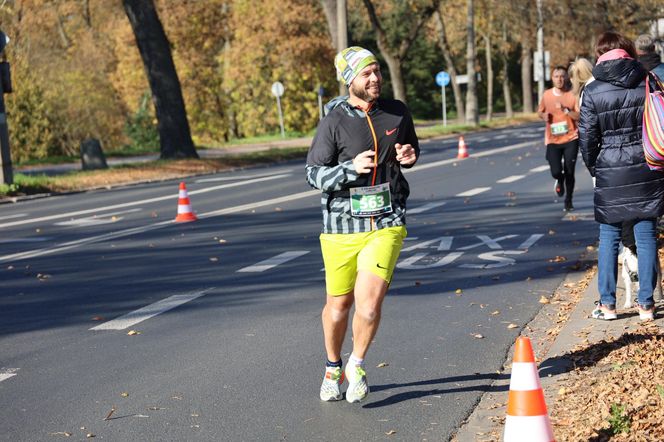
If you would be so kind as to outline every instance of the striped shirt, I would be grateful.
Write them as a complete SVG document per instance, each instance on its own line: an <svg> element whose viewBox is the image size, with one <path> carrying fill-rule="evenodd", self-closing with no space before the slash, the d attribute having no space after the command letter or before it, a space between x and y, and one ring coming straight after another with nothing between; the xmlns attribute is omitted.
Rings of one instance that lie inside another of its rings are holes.
<svg viewBox="0 0 664 442"><path fill-rule="evenodd" d="M411 115L405 105L400 101L378 99L367 114L360 110L352 108L346 100L336 100L336 106L320 122L307 157L306 180L312 187L322 190L321 205L323 216L323 233L359 233L406 224L406 201L410 192L408 184L401 171L401 166L396 159L395 143L411 144L419 158L419 145ZM351 215L350 188L376 185L389 182L392 212L370 217L358 217ZM377 165L374 173L359 174L355 171L352 161L358 154L369 149L377 151Z"/></svg>

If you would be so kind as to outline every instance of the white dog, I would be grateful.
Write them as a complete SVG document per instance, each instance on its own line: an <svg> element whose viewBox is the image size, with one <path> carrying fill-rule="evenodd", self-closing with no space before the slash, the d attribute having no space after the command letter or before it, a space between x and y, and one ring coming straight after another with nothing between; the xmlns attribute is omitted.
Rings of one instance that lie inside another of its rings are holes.
<svg viewBox="0 0 664 442"><path fill-rule="evenodd" d="M621 273L625 289L626 297L624 307L626 309L632 307L632 303L633 293L637 293L639 281L638 274L638 262L636 246L634 244L629 246L623 246L619 259L622 265L622 269ZM657 274L656 293L653 299L657 302L662 300L662 278L661 269L658 256L657 259ZM631 291L634 286L635 292Z"/></svg>

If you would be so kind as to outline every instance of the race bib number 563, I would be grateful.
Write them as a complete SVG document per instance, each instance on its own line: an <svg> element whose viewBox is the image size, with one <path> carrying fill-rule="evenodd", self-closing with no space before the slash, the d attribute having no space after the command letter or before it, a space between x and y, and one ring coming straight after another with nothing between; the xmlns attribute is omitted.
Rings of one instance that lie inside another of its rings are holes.
<svg viewBox="0 0 664 442"><path fill-rule="evenodd" d="M384 183L379 185L373 186L354 188L350 189L351 205L351 212L352 216L361 217L368 217L392 212L389 184Z"/></svg>

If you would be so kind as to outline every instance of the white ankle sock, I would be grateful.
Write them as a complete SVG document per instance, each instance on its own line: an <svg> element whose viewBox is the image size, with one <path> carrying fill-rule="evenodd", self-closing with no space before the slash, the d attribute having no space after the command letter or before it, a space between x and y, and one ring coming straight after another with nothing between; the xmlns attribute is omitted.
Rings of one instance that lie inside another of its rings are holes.
<svg viewBox="0 0 664 442"><path fill-rule="evenodd" d="M348 365L351 366L363 366L363 364L364 360L356 357L354 354L351 354L351 355L348 361Z"/></svg>

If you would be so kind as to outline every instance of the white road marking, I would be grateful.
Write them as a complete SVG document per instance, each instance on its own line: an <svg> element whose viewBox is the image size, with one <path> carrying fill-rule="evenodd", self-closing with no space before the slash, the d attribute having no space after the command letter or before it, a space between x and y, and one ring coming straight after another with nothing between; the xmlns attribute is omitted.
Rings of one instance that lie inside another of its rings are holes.
<svg viewBox="0 0 664 442"><path fill-rule="evenodd" d="M55 225L62 226L78 226L80 227L94 225L100 225L113 223L122 220L124 217L118 215L130 213L138 212L142 210L141 208L137 208L111 213L105 214L102 216L97 216L97 215L90 217L75 219L55 223Z"/></svg>
<svg viewBox="0 0 664 442"><path fill-rule="evenodd" d="M0 217L0 220L4 220L11 219L20 218L28 216L27 214L12 214L14 215L9 215Z"/></svg>
<svg viewBox="0 0 664 442"><path fill-rule="evenodd" d="M514 175L498 180L497 183L501 183L502 184L507 183L511 183L522 179L526 176L524 175Z"/></svg>
<svg viewBox="0 0 664 442"><path fill-rule="evenodd" d="M516 264L516 260L500 255L519 255L527 252L524 250L500 250L502 251L487 252L478 255L478 258L483 260L495 262L492 264L463 264L459 266L460 268L481 269L498 268Z"/></svg>
<svg viewBox="0 0 664 442"><path fill-rule="evenodd" d="M0 382L4 381L14 376L16 376L16 371L20 370L17 368L3 368L1 369L0 370Z"/></svg>
<svg viewBox="0 0 664 442"><path fill-rule="evenodd" d="M0 256L0 263L48 255L85 245L133 235L150 231L172 225L172 220L168 220L149 225L127 229L59 244L51 248L33 250L9 255ZM292 195L228 208L196 215L200 218L212 217L240 212L274 204L279 204L313 196L320 196L320 190L309 190ZM474 155L474 157L482 157L537 145L540 141L531 141L509 146L485 151ZM411 173L461 161L455 158L416 166L412 169L406 169L402 173ZM106 207L106 210L172 198L172 196L168 196L139 201L134 204L130 203ZM239 186L247 183L241 182L217 186L213 188L200 190L188 194L201 193L206 191ZM91 210L65 214L45 218L54 219L85 213L90 213L101 210L97 208ZM288 175L279 175L275 176L257 179L252 182L265 181L280 178ZM22 223L0 223L0 227L4 227ZM29 222L39 221L34 219Z"/></svg>
<svg viewBox="0 0 664 442"><path fill-rule="evenodd" d="M260 174L258 175L250 175L232 176L205 178L195 180L195 183L222 182L223 181L246 180L253 179L270 176L274 176L276 174ZM292 174L290 173L286 176L291 176ZM285 174L277 174L283 176Z"/></svg>
<svg viewBox="0 0 664 442"><path fill-rule="evenodd" d="M594 212L588 212L584 211L580 212L576 212L568 212L562 217L561 221L595 221Z"/></svg>
<svg viewBox="0 0 664 442"><path fill-rule="evenodd" d="M430 240L402 249L402 252L407 252L412 251L417 249L428 248L433 248L432 245L437 243L437 251L446 251L451 249L452 243L454 236L444 236Z"/></svg>
<svg viewBox="0 0 664 442"><path fill-rule="evenodd" d="M425 269L442 267L450 264L463 255L464 252L452 252L437 260L419 265L416 263L429 254L425 253L418 253L406 259L402 260L397 263L397 267L401 269Z"/></svg>
<svg viewBox="0 0 664 442"><path fill-rule="evenodd" d="M149 225L136 227L81 239L59 244L50 248L40 249L17 253L10 255L0 256L0 263L21 260L29 258L43 256L75 248L80 246L133 235L150 231L173 225L173 220L167 220ZM288 196L275 198L271 199L205 213L197 215L199 219L241 212L254 209L265 206L278 204L316 195L320 195L320 191L316 190L311 190Z"/></svg>
<svg viewBox="0 0 664 442"><path fill-rule="evenodd" d="M502 249L499 243L501 241L513 238L519 236L515 234L510 234L494 239L491 238L487 235L475 235L481 242L473 244L463 247L457 249L459 250L468 250L484 245L491 249L496 250Z"/></svg>
<svg viewBox="0 0 664 442"><path fill-rule="evenodd" d="M544 165L533 168L528 171L533 173L542 172L550 169L549 165Z"/></svg>
<svg viewBox="0 0 664 442"><path fill-rule="evenodd" d="M279 254L273 257L260 262L251 266L245 267L241 269L237 270L237 272L262 272L299 257L310 253L310 251L290 251Z"/></svg>
<svg viewBox="0 0 664 442"><path fill-rule="evenodd" d="M88 214L141 205L166 200L177 200L177 193L166 196L158 197L108 206L83 210L75 212L70 212L35 218L24 220L5 223L0 224L0 228L52 220L57 219L74 217L80 215ZM221 189L231 188L266 181L277 179L290 176L290 174L281 174L255 179L252 181L244 181L226 184L188 192L189 196L213 191Z"/></svg>
<svg viewBox="0 0 664 442"><path fill-rule="evenodd" d="M446 202L432 202L415 208L407 210L407 214L417 214L422 213L435 208L438 207L442 206L446 204Z"/></svg>
<svg viewBox="0 0 664 442"><path fill-rule="evenodd" d="M527 249L531 247L540 239L545 235L541 234L533 234L525 241L520 245L519 244L518 249Z"/></svg>
<svg viewBox="0 0 664 442"><path fill-rule="evenodd" d="M4 239L0 239L0 244L20 243L24 243L43 242L51 239L51 237L33 237L29 238L16 238Z"/></svg>
<svg viewBox="0 0 664 442"><path fill-rule="evenodd" d="M213 290L215 288L208 288L203 290L186 294L178 295L174 295L122 316L89 329L94 331L103 330L123 330L141 322L191 301Z"/></svg>
<svg viewBox="0 0 664 442"><path fill-rule="evenodd" d="M460 193L455 196L459 197L468 197L477 195L485 192L492 189L490 188L492 187L480 187L472 189L471 189L467 191Z"/></svg>
<svg viewBox="0 0 664 442"><path fill-rule="evenodd" d="M401 170L404 174L416 172L436 167L468 160L474 158L479 158L528 147L533 147L541 144L541 141L530 141L500 148L492 149L472 154L469 158L461 159L453 158L421 165L417 164L411 169Z"/></svg>

